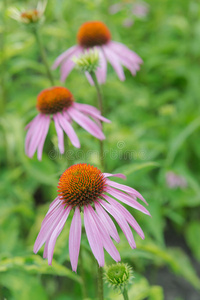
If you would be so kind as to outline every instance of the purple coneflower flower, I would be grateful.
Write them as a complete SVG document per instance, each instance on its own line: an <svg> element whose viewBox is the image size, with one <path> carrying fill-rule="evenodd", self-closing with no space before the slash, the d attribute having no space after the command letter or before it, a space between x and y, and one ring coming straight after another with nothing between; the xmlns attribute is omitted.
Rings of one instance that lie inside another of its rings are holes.
<svg viewBox="0 0 200 300"><path fill-rule="evenodd" d="M166 182L169 188L171 189L175 189L179 187L182 189L186 188L187 187L187 183L186 179L182 176L176 174L172 171L170 171L166 173Z"/></svg>
<svg viewBox="0 0 200 300"><path fill-rule="evenodd" d="M70 212L73 211L74 213L70 228L69 237L69 253L73 272L77 270L78 259L80 247L82 226L81 217L81 211L84 215L84 222L86 234L92 251L100 266L104 266L104 248L116 262L120 261L120 255L112 241L111 236L118 244L120 240L117 230L110 216L114 218L121 228L133 250L136 246L132 232L129 225L137 232L142 239L144 239L144 233L134 218L126 208L118 202L118 200L148 215L148 210L136 201L137 197L147 204L141 194L134 189L125 185L117 183L108 179L111 176L125 178L124 174L113 174L103 173L95 167L88 164L78 164L70 167L64 172L60 178L58 185L58 196L51 204L49 209L42 223L41 228L34 246L34 251L36 254L45 242L43 257L48 259L48 264L52 263L53 254L56 241L64 226Z"/></svg>
<svg viewBox="0 0 200 300"><path fill-rule="evenodd" d="M106 79L107 67L107 60L108 60L116 72L120 80L125 80L125 77L122 65L123 66L130 70L133 76L140 68L140 64L142 63L142 59L134 52L121 43L115 42L111 40L111 34L109 30L103 22L97 21L90 21L92 22L87 22L82 25L79 30L77 36L78 45L73 46L59 56L55 61L53 67L54 69L61 65L61 81L64 81L75 65L72 59L74 56L78 56L81 54L83 54L85 49L95 48L99 51L100 63L97 69L96 74L99 84L104 83ZM86 75L90 83L93 84L90 74L86 72Z"/></svg>
<svg viewBox="0 0 200 300"><path fill-rule="evenodd" d="M95 137L101 140L106 139L102 131L100 121L110 122L108 119L104 118L96 108L90 105L75 103L74 98L70 91L63 87L52 87L44 90L38 95L37 102L37 108L40 112L26 127L28 130L25 143L25 151L27 155L32 158L37 149L37 156L39 160L41 160L44 143L47 135L51 119L51 116L54 122L58 138L58 145L60 153L64 154L64 138L63 131L65 132L74 146L78 148L80 147L80 142L71 124L73 120ZM89 117L93 117L92 121Z"/></svg>

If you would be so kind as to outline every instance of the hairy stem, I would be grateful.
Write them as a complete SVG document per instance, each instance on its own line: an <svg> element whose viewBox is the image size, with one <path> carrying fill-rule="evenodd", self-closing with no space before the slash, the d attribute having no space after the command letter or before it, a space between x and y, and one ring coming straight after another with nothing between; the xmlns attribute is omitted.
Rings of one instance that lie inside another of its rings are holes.
<svg viewBox="0 0 200 300"><path fill-rule="evenodd" d="M103 112L103 97L98 81L96 76L94 72L91 72L90 74L94 82L94 83L97 93L98 107L101 113L102 116ZM100 161L102 169L102 171L103 171L105 167L104 154L104 144L102 140L100 140L99 143L100 143L99 147L100 153ZM102 128L103 130L103 125L101 121Z"/></svg>
<svg viewBox="0 0 200 300"><path fill-rule="evenodd" d="M98 266L98 298L99 300L103 300L104 299L103 288L103 268Z"/></svg>
<svg viewBox="0 0 200 300"><path fill-rule="evenodd" d="M39 31L37 27L34 27L33 32L35 36L40 52L43 63L46 69L47 76L49 80L51 85L53 86L54 84L54 80L52 75L51 72L48 62L46 55L46 54L42 41Z"/></svg>
<svg viewBox="0 0 200 300"><path fill-rule="evenodd" d="M129 300L128 293L126 288L124 288L122 293L123 295L124 300Z"/></svg>
<svg viewBox="0 0 200 300"><path fill-rule="evenodd" d="M1 60L1 64L0 68L1 70L0 83L1 87L0 104L0 112L2 115L5 109L5 106L7 98L6 81L6 69L7 71L6 64L6 54L5 50L6 40L7 28L5 14L7 7L7 0L4 0L3 3L2 17L3 29L2 33L0 35L0 44Z"/></svg>
<svg viewBox="0 0 200 300"><path fill-rule="evenodd" d="M81 277L83 282L82 285L82 293L83 299L87 298L87 291L86 289L87 283L85 275L85 273L83 265L82 249L80 247L80 269Z"/></svg>

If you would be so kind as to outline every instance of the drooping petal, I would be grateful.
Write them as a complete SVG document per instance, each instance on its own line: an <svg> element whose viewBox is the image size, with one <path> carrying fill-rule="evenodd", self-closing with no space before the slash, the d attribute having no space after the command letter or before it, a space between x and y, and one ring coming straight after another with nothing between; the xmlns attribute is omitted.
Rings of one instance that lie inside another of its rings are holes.
<svg viewBox="0 0 200 300"><path fill-rule="evenodd" d="M134 195L136 197L140 199L147 205L148 205L148 204L141 194L139 192L132 188L128 186L121 184L115 182L107 179L106 183L110 186L121 190L130 194L130 195Z"/></svg>
<svg viewBox="0 0 200 300"><path fill-rule="evenodd" d="M59 123L69 138L72 144L73 145L78 148L80 148L80 143L78 138L73 128L69 122L67 120L61 113L57 113L57 116Z"/></svg>
<svg viewBox="0 0 200 300"><path fill-rule="evenodd" d="M49 122L47 116L45 115L40 114L40 118L38 120L37 124L34 125L34 132L32 132L32 136L31 137L28 146L26 143L26 147L27 153L26 153L29 157L33 157L34 154L38 148L44 136L46 139L46 129L48 126ZM31 129L32 128L28 129L31 130Z"/></svg>
<svg viewBox="0 0 200 300"><path fill-rule="evenodd" d="M67 60L61 65L61 81L64 82L67 77L74 67L75 66L75 62L72 60L73 56L77 56L83 51L81 47L77 47L73 53L74 54L69 55Z"/></svg>
<svg viewBox="0 0 200 300"><path fill-rule="evenodd" d="M90 115L92 117L108 123L112 122L108 119L104 117L100 114L100 111L95 111L91 105L87 105L76 103L77 104L73 103L75 104L74 107L78 109L80 111L87 114L88 115Z"/></svg>
<svg viewBox="0 0 200 300"><path fill-rule="evenodd" d="M126 176L120 173L113 174L109 173L103 173L105 177L118 177L119 178L126 179Z"/></svg>
<svg viewBox="0 0 200 300"><path fill-rule="evenodd" d="M25 152L28 157L29 155L30 148L29 146L32 139L32 138L37 130L37 126L38 122L39 124L41 123L43 119L43 115L42 114L38 114L27 126L28 126L28 130L25 141Z"/></svg>
<svg viewBox="0 0 200 300"><path fill-rule="evenodd" d="M144 238L144 234L141 228L135 219L127 209L122 205L115 200L111 198L107 199L112 206L116 208L116 210L124 216L127 221L131 226L138 234L143 240Z"/></svg>
<svg viewBox="0 0 200 300"><path fill-rule="evenodd" d="M50 206L48 211L43 221L42 220L42 225L45 225L46 221L47 223L50 217L51 219L51 216L55 214L56 210L58 210L61 205L62 205L62 201L58 200L54 202L52 206ZM59 198L58 196L56 199Z"/></svg>
<svg viewBox="0 0 200 300"><path fill-rule="evenodd" d="M100 111L95 107L91 105L79 103L74 102L76 103L73 103L74 107L81 111L82 112L83 112L87 113L92 111L93 112L96 114L100 114Z"/></svg>
<svg viewBox="0 0 200 300"><path fill-rule="evenodd" d="M68 207L64 209L64 211L60 217L60 218L59 222L54 230L51 234L50 238L48 242L48 264L51 265L53 256L54 249L56 241L64 226L70 212L72 208L70 207L72 206L68 206Z"/></svg>
<svg viewBox="0 0 200 300"><path fill-rule="evenodd" d="M145 214L150 215L150 214L147 209L143 207L140 203L136 202L138 201L132 198L128 195L123 192L120 191L112 188L108 188L107 191L110 195L116 198L126 204L144 213Z"/></svg>
<svg viewBox="0 0 200 300"><path fill-rule="evenodd" d="M127 58L133 63L142 64L143 62L141 58L133 51L131 50L123 44L118 42L112 41L108 44L109 48L113 48L111 49L118 54Z"/></svg>
<svg viewBox="0 0 200 300"><path fill-rule="evenodd" d="M101 47L97 47L97 48L99 51L99 67L97 69L95 73L96 73L97 81L98 79L99 84L101 84L105 83L106 79L107 69L107 63L106 58L103 52L102 51Z"/></svg>
<svg viewBox="0 0 200 300"><path fill-rule="evenodd" d="M111 239L108 231L105 225L101 220L97 214L94 211L91 206L89 208L95 222L96 222L96 226L97 226L102 238L103 246L113 259L118 262L119 261L121 260L119 253L116 248Z"/></svg>
<svg viewBox="0 0 200 300"><path fill-rule="evenodd" d="M100 128L99 128L97 124L96 124L86 116L84 115L80 112L74 108L72 107L70 107L67 111L71 118L91 134L101 140L105 139L105 137L103 133Z"/></svg>
<svg viewBox="0 0 200 300"><path fill-rule="evenodd" d="M98 202L95 202L95 208L97 212L99 217L101 220L105 225L111 237L118 243L120 242L120 238L115 225L114 223L106 212Z"/></svg>
<svg viewBox="0 0 200 300"><path fill-rule="evenodd" d="M40 231L35 242L34 247L34 253L37 253L38 251L46 241L51 233L57 225L64 210L64 206L62 204L54 213L54 214L49 217L48 216L44 218L44 222L41 227Z"/></svg>
<svg viewBox="0 0 200 300"><path fill-rule="evenodd" d="M132 249L136 248L136 245L133 236L132 232L126 220L121 213L120 213L111 205L106 202L106 201L100 200L100 204L113 216L121 228L129 243ZM107 200L107 196L105 194L104 197Z"/></svg>
<svg viewBox="0 0 200 300"><path fill-rule="evenodd" d="M43 133L40 140L37 151L37 156L38 160L41 160L42 158L42 153L45 140L49 129L50 121L51 121L50 116L46 115L45 118L46 118L45 127L43 129Z"/></svg>
<svg viewBox="0 0 200 300"><path fill-rule="evenodd" d="M93 87L94 83L94 82L89 72L85 72L86 77L88 80L91 86L92 85Z"/></svg>
<svg viewBox="0 0 200 300"><path fill-rule="evenodd" d="M40 118L40 114L37 115L37 116L26 125L25 130L27 130L31 127L32 127L33 124L37 123L38 119ZM34 129L34 126L33 127Z"/></svg>
<svg viewBox="0 0 200 300"><path fill-rule="evenodd" d="M81 233L81 218L80 211L78 207L76 207L72 221L69 234L69 251L70 259L72 267L72 270L76 272L77 268L79 253L80 249Z"/></svg>
<svg viewBox="0 0 200 300"><path fill-rule="evenodd" d="M61 154L65 153L64 152L64 136L62 128L60 127L58 119L57 114L54 114L53 117L55 124L55 126L58 138L58 146Z"/></svg>
<svg viewBox="0 0 200 300"><path fill-rule="evenodd" d="M56 69L63 61L64 60L66 60L69 56L73 55L75 51L79 46L76 45L71 47L70 48L57 57L52 67L52 69Z"/></svg>
<svg viewBox="0 0 200 300"><path fill-rule="evenodd" d="M88 240L92 251L99 264L99 266L103 267L104 265L104 257L103 244L99 230L92 216L90 211L91 209L90 208L85 206L84 209L84 220L85 228Z"/></svg>
<svg viewBox="0 0 200 300"><path fill-rule="evenodd" d="M120 80L123 81L125 80L125 77L122 65L121 65L117 55L112 51L110 50L108 46L102 46L102 48L108 61L109 61L112 66L117 74Z"/></svg>

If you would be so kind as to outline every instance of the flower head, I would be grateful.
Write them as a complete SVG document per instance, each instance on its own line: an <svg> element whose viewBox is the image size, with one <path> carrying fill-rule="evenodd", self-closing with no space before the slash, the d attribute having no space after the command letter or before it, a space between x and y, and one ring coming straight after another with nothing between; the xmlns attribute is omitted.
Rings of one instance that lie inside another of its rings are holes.
<svg viewBox="0 0 200 300"><path fill-rule="evenodd" d="M73 271L77 271L78 258L79 254L82 228L81 213L84 213L84 222L86 234L92 251L100 266L104 266L104 248L116 262L120 261L120 256L111 238L112 238L119 244L120 239L114 223L109 215L113 217L121 228L130 244L131 248L136 248L136 246L130 226L138 233L141 238L144 238L144 233L134 218L125 207L118 202L118 200L148 215L150 214L141 204L137 202L137 197L147 204L141 194L132 188L107 179L111 176L126 178L121 174L115 174L103 173L94 166L87 164L78 164L70 167L64 172L60 178L58 185L58 196L52 203L42 223L41 228L34 246L34 251L36 254L45 242L44 254L44 258L48 258L48 263L51 264L55 245L57 238L61 232L70 212L74 212L69 234L69 253Z"/></svg>
<svg viewBox="0 0 200 300"><path fill-rule="evenodd" d="M187 183L186 179L182 176L176 174L172 171L170 171L166 173L166 182L169 188L171 189L175 189L179 187L179 188L183 189L187 187Z"/></svg>
<svg viewBox="0 0 200 300"><path fill-rule="evenodd" d="M77 123L91 134L102 141L105 137L102 131L100 121L110 122L108 119L104 118L96 108L89 105L76 103L72 94L69 90L64 87L52 87L44 90L38 95L36 108L37 107L39 113L26 127L28 130L25 145L25 152L31 158L37 150L38 159L41 161L44 142L46 138L48 131L51 119L54 121L58 139L58 146L61 153L64 153L64 138L63 131L65 132L75 147L79 148L80 144L79 140L71 124L73 120Z"/></svg>
<svg viewBox="0 0 200 300"><path fill-rule="evenodd" d="M123 292L124 288L130 283L133 277L133 273L131 267L126 264L122 263L119 263L111 265L107 267L106 266L106 271L105 276L106 280L111 287L115 289L117 289Z"/></svg>
<svg viewBox="0 0 200 300"><path fill-rule="evenodd" d="M80 27L77 35L77 39L78 45L74 46L70 48L59 56L55 61L53 67L54 69L61 65L61 81L65 80L75 65L73 58L75 56L79 57L80 55L84 53L85 49L92 49L95 47L99 52L99 66L96 71L96 75L99 83L104 83L106 79L107 67L107 62L108 60L116 72L120 80L125 80L125 77L122 65L123 66L130 70L133 76L140 68L140 64L142 63L142 59L138 55L122 44L111 40L111 34L109 30L106 25L102 22L98 21L91 21L85 23ZM86 71L86 75L90 83L93 84L93 81L88 71Z"/></svg>
<svg viewBox="0 0 200 300"><path fill-rule="evenodd" d="M72 59L75 63L76 64L78 69L83 72L90 72L88 73L94 72L96 71L98 66L99 66L99 55L97 49L93 48L95 49L84 50L86 51L79 57L80 58L74 57Z"/></svg>
<svg viewBox="0 0 200 300"><path fill-rule="evenodd" d="M42 20L44 13L46 7L47 1L39 1L36 8L32 9L24 10L26 9L18 10L17 8L13 8L15 7L9 9L9 16L19 22L27 24L31 24L36 23Z"/></svg>

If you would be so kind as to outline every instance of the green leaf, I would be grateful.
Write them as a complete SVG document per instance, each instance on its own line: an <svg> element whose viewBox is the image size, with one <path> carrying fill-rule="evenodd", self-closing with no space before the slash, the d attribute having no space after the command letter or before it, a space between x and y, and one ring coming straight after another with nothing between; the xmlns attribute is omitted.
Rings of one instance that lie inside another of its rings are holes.
<svg viewBox="0 0 200 300"><path fill-rule="evenodd" d="M32 276L19 270L13 270L9 272L3 272L3 273L0 278L0 283L5 287L10 290L15 300L48 300L47 295L42 286L40 283L38 278L34 276Z"/></svg>
<svg viewBox="0 0 200 300"><path fill-rule="evenodd" d="M164 263L168 264L174 272L175 273L179 275L184 277L189 282L197 289L200 290L200 280L197 275L188 257L181 249L177 248L160 248L154 244L146 244L148 245L141 244L143 245L139 245L138 249L146 250L146 251L151 253L154 254L156 259L160 258Z"/></svg>
<svg viewBox="0 0 200 300"><path fill-rule="evenodd" d="M150 300L163 300L164 298L162 287L158 286L150 286L146 278L142 277L136 273L134 273L134 277L131 285L129 286L128 287L128 293L129 299L139 300L143 300L148 298ZM115 291L110 290L110 292L108 296L108 299L113 299L120 300L124 297Z"/></svg>
<svg viewBox="0 0 200 300"><path fill-rule="evenodd" d="M200 127L200 119L199 117L192 122L177 136L176 137L172 142L167 159L168 164L172 164L172 163L180 148L184 143L189 136L196 130Z"/></svg>
<svg viewBox="0 0 200 300"><path fill-rule="evenodd" d="M82 283L81 277L64 266L60 265L54 260L53 259L52 266L49 266L46 260L42 259L39 255L31 255L33 256L21 257L17 257L9 258L5 259L0 262L0 272L11 270L15 268L17 268L30 274L49 274L59 276L64 276L76 281L79 283Z"/></svg>
<svg viewBox="0 0 200 300"><path fill-rule="evenodd" d="M200 237L200 221L191 221L186 228L185 235L187 242L191 249L195 257L200 261L200 243L199 245Z"/></svg>
<svg viewBox="0 0 200 300"><path fill-rule="evenodd" d="M123 166L118 168L113 172L118 173L122 173L127 176L137 171L147 168L153 169L154 168L160 167L160 164L156 162L147 162L143 163L135 164L125 165Z"/></svg>

